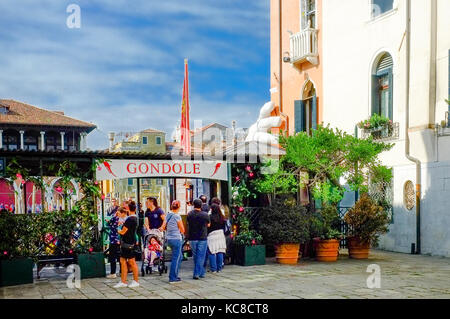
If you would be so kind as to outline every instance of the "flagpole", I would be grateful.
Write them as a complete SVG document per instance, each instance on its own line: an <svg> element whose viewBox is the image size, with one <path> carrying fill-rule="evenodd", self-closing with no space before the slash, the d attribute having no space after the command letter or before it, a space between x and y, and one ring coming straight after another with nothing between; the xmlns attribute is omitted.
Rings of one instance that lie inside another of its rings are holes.
<svg viewBox="0 0 450 319"><path fill-rule="evenodd" d="M187 134L186 138L187 142L187 148L186 153L191 154L191 148L190 129L190 114L189 95L189 86L188 65L188 60L186 57L184 61L185 63L186 83L186 126Z"/></svg>

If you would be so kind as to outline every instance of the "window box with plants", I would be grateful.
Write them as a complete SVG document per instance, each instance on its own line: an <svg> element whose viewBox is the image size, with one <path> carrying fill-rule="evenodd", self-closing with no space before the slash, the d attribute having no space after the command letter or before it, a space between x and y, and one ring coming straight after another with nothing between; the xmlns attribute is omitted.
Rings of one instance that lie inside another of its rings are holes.
<svg viewBox="0 0 450 319"><path fill-rule="evenodd" d="M296 204L296 201L288 198L277 198L272 201L270 206L266 207L262 210L259 222L259 230L263 237L265 244L275 245L276 259L277 262L283 264L296 264L301 257L300 248L300 244L305 243L309 236L309 220L310 216L305 208Z"/></svg>
<svg viewBox="0 0 450 319"><path fill-rule="evenodd" d="M264 265L266 262L266 249L265 245L261 244L262 240L262 236L255 231L249 229L250 223L248 219L242 216L239 219L239 227L238 234L233 238L234 250L234 260L235 264L243 266Z"/></svg>
<svg viewBox="0 0 450 319"><path fill-rule="evenodd" d="M371 135L375 139L382 139L392 137L394 132L394 126L393 121L381 115L374 113L370 118L365 120L358 123L358 127L363 130L364 135Z"/></svg>
<svg viewBox="0 0 450 319"><path fill-rule="evenodd" d="M350 231L347 238L349 253L349 257L355 259L367 259L370 251L370 247L377 244L380 235L388 232L388 227L390 220L388 214L384 208L371 199L369 195L365 192L361 197L347 213L344 217L345 222L349 225Z"/></svg>

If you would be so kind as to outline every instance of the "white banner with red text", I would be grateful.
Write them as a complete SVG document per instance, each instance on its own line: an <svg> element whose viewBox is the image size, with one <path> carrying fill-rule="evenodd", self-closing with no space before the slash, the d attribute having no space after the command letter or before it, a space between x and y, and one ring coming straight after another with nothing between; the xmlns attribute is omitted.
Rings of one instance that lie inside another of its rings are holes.
<svg viewBox="0 0 450 319"><path fill-rule="evenodd" d="M149 178L153 177L162 178L196 178L228 181L227 163L224 161L200 161L170 160L107 160L97 167L96 176L96 180L109 180L145 177Z"/></svg>

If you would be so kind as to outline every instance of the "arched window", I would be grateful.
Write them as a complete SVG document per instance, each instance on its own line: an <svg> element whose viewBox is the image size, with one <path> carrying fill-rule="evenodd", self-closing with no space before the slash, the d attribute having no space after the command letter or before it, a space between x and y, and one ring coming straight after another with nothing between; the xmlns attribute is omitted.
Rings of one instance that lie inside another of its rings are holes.
<svg viewBox="0 0 450 319"><path fill-rule="evenodd" d="M312 129L316 129L318 121L317 120L317 101L316 90L313 83L309 80L305 85L302 94L302 99L295 101L294 116L295 114L295 133L304 131L310 133Z"/></svg>
<svg viewBox="0 0 450 319"><path fill-rule="evenodd" d="M6 150L15 150L20 149L20 135L18 131L12 130L6 130L3 134L3 149Z"/></svg>
<svg viewBox="0 0 450 319"><path fill-rule="evenodd" d="M372 10L372 17L374 18L387 12L393 9L394 1L395 0L371 0Z"/></svg>
<svg viewBox="0 0 450 319"><path fill-rule="evenodd" d="M27 131L25 132L24 141L24 149L30 151L37 151L39 148L40 134L36 131Z"/></svg>
<svg viewBox="0 0 450 319"><path fill-rule="evenodd" d="M372 77L372 115L376 113L392 120L393 120L393 61L392 56L388 53L383 53L376 61L376 63Z"/></svg>
<svg viewBox="0 0 450 319"><path fill-rule="evenodd" d="M46 146L46 148L44 148L48 151L49 149L50 151L55 150L60 150L61 148L61 135L57 132L49 132L45 134Z"/></svg>

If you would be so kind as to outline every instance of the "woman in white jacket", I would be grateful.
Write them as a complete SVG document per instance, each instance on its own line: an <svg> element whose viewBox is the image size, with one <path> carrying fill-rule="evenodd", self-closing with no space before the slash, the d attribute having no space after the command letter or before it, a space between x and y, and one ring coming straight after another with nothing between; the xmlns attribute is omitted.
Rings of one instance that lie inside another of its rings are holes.
<svg viewBox="0 0 450 319"><path fill-rule="evenodd" d="M212 204L211 207L210 224L208 228L208 235L207 240L209 255L209 259L210 269L212 273L217 273L221 271L223 266L223 259L226 252L227 247L224 232L226 221L221 211L220 206L216 204Z"/></svg>

